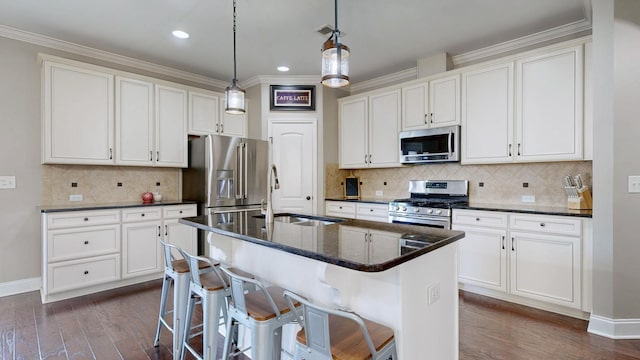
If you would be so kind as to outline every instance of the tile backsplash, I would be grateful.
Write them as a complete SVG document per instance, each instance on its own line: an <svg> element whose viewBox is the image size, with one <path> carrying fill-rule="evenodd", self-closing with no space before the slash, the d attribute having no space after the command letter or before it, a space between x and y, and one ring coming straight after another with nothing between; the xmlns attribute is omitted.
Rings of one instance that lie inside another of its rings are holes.
<svg viewBox="0 0 640 360"><path fill-rule="evenodd" d="M174 168L159 168L112 166L57 165L56 165L42 165L42 205L111 203L116 202L132 202L141 201L142 193L148 191L161 193L163 201L169 200L173 201L179 200L180 192L179 185L180 169ZM69 196L80 194L84 197L81 202L70 202Z"/></svg>
<svg viewBox="0 0 640 360"><path fill-rule="evenodd" d="M409 180L469 180L469 191L470 201L480 203L517 205L522 203L522 195L534 195L536 203L532 205L566 207L567 200L563 185L563 177L568 174L574 175L581 174L587 186L591 188L592 176L592 161L587 161L569 162L538 163L522 164L462 165L456 163L409 166L398 168L372 169L363 169L353 170L353 175L360 178L361 186L361 196L367 198L376 198L376 191L382 191L384 199L404 198L409 195L407 189ZM338 164L325 164L325 197L334 198L343 196L342 181L352 171L338 169Z"/></svg>

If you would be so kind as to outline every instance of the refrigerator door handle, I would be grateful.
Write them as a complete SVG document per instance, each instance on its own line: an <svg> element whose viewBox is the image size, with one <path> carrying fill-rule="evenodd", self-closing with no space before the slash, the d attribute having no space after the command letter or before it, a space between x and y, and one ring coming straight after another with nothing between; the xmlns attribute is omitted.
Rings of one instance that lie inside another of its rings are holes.
<svg viewBox="0 0 640 360"><path fill-rule="evenodd" d="M243 172L244 166L244 156L242 155L243 151L242 144L243 143L236 145L236 166L234 180L234 190L236 199L242 199L243 197L242 191L244 190L243 181L244 183L244 176Z"/></svg>
<svg viewBox="0 0 640 360"><path fill-rule="evenodd" d="M248 157L248 152L247 148L246 143L243 143L243 165L243 199L247 199L248 189L248 162L249 164Z"/></svg>

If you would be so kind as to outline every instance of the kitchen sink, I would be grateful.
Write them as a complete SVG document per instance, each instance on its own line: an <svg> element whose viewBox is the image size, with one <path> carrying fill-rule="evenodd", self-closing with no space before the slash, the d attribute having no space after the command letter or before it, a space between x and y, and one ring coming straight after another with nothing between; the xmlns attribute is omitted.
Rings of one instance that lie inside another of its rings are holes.
<svg viewBox="0 0 640 360"><path fill-rule="evenodd" d="M337 223L344 221L343 219L329 218L309 216L304 215L286 214L274 214L274 222L288 223L297 225L306 226L316 226L329 225Z"/></svg>

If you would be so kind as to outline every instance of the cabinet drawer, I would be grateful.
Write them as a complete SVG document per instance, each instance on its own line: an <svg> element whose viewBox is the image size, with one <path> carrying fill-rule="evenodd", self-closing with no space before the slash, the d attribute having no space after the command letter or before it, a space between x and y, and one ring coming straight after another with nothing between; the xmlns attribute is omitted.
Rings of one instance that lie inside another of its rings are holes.
<svg viewBox="0 0 640 360"><path fill-rule="evenodd" d="M573 236L581 236L581 220L557 216L544 216L522 215L511 215L510 220L510 229L515 230L534 231L540 233L549 233Z"/></svg>
<svg viewBox="0 0 640 360"><path fill-rule="evenodd" d="M326 203L326 207L325 211L326 215L332 215L350 218L355 218L356 208L355 203L347 202L336 202L328 201Z"/></svg>
<svg viewBox="0 0 640 360"><path fill-rule="evenodd" d="M120 254L114 254L78 260L75 260L57 263L48 265L48 293L52 293L87 287L103 283L114 281L120 278Z"/></svg>
<svg viewBox="0 0 640 360"><path fill-rule="evenodd" d="M197 209L196 205L179 205L177 206L169 206L163 207L163 218L167 219L171 218L175 218L192 217L197 216Z"/></svg>
<svg viewBox="0 0 640 360"><path fill-rule="evenodd" d="M53 262L77 258L108 254L120 251L120 224L114 224L97 227L88 227L54 230L48 231L47 236L47 240L48 262Z"/></svg>
<svg viewBox="0 0 640 360"><path fill-rule="evenodd" d="M120 221L120 210L102 210L100 211L85 211L79 212L75 211L71 212L66 212L51 214L45 214L47 221L47 229L53 229L71 227L88 226L119 223Z"/></svg>
<svg viewBox="0 0 640 360"><path fill-rule="evenodd" d="M504 213L499 212L464 210L453 209L452 222L455 225L474 225L486 227L493 227L506 228L508 224L508 215Z"/></svg>
<svg viewBox="0 0 640 360"><path fill-rule="evenodd" d="M357 219L377 221L384 222L388 222L388 217L389 209L388 205L359 203L356 207L356 217Z"/></svg>
<svg viewBox="0 0 640 360"><path fill-rule="evenodd" d="M123 222L130 222L152 220L156 220L161 218L162 214L162 207L159 206L155 207L147 207L124 209L122 210L122 214Z"/></svg>

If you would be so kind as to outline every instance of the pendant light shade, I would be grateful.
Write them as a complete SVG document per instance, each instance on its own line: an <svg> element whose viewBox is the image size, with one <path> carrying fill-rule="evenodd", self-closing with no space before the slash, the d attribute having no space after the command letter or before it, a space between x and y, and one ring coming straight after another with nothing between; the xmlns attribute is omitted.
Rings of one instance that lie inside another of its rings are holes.
<svg viewBox="0 0 640 360"><path fill-rule="evenodd" d="M241 114L245 113L245 90L242 89L237 85L236 68L236 0L233 0L233 62L234 70L232 84L226 88L225 94L226 96L226 103L225 112L231 114Z"/></svg>
<svg viewBox="0 0 640 360"><path fill-rule="evenodd" d="M329 39L327 39L323 45L322 54L322 84L329 87L335 88L345 86L349 84L349 63L350 49L345 45L341 43L341 35L338 26L338 7L337 0L335 0L335 27Z"/></svg>

